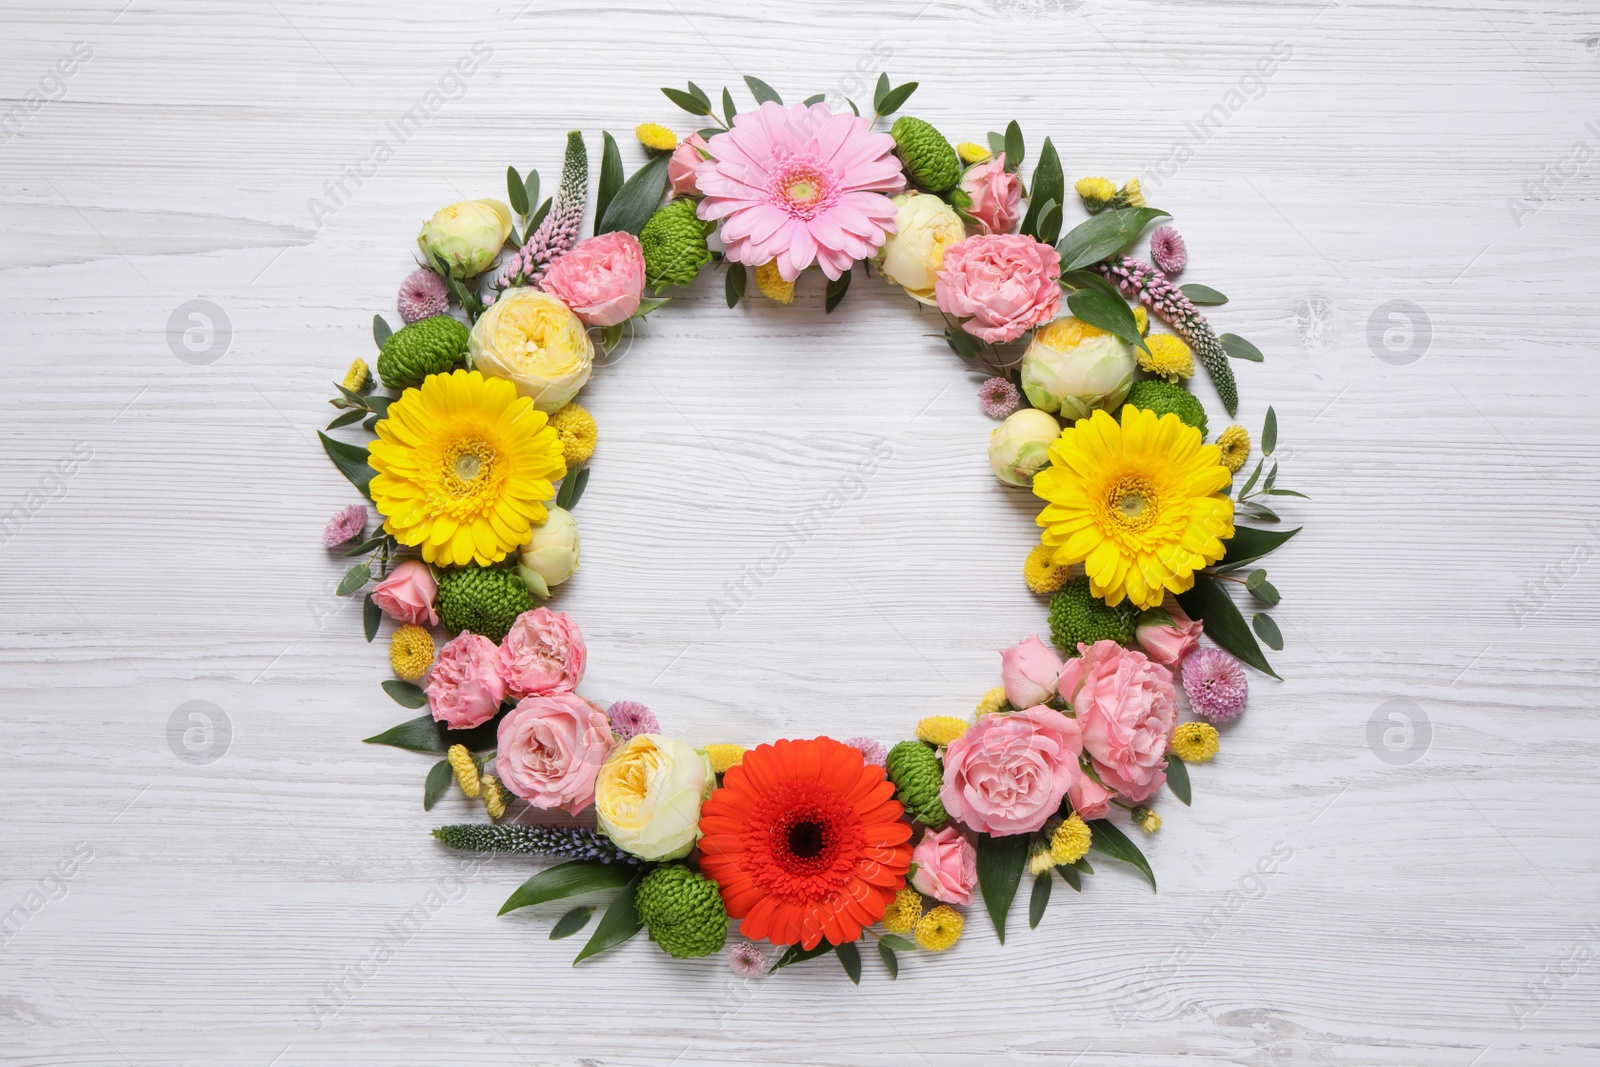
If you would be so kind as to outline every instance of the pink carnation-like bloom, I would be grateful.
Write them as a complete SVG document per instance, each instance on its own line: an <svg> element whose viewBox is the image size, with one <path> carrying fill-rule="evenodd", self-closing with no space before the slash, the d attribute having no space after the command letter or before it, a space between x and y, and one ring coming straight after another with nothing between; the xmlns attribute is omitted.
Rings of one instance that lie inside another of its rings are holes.
<svg viewBox="0 0 1600 1067"><path fill-rule="evenodd" d="M586 663L586 646L578 626L564 613L541 607L520 614L507 633L499 649L500 667L510 693L518 697L573 691L582 680Z"/></svg>
<svg viewBox="0 0 1600 1067"><path fill-rule="evenodd" d="M604 710L571 692L549 696L523 698L500 722L497 731L496 771L512 792L539 809L561 809L575 815L593 802L597 775L614 742Z"/></svg>
<svg viewBox="0 0 1600 1067"><path fill-rule="evenodd" d="M333 547L355 539L363 532L368 516L365 505L349 505L336 513L327 523L324 533L324 542L326 547Z"/></svg>
<svg viewBox="0 0 1600 1067"><path fill-rule="evenodd" d="M448 308L448 297L446 283L437 273L424 268L419 268L405 278L400 287L397 299L398 309L404 322L408 324L445 313Z"/></svg>
<svg viewBox="0 0 1600 1067"><path fill-rule="evenodd" d="M999 652L1002 659L1001 676L1007 700L1013 707L1020 708L1043 704L1055 695L1057 680L1064 665L1061 657L1048 647L1036 635Z"/></svg>
<svg viewBox="0 0 1600 1067"><path fill-rule="evenodd" d="M946 749L940 798L949 815L969 828L997 837L1036 831L1057 811L1063 797L1082 773L1078 761L1083 746L1078 722L1052 709L1038 705L1012 714L985 716Z"/></svg>
<svg viewBox="0 0 1600 1067"><path fill-rule="evenodd" d="M613 703L608 710L611 728L618 742L625 742L640 734L654 734L660 732L660 724L651 709L639 702L623 700Z"/></svg>
<svg viewBox="0 0 1600 1067"><path fill-rule="evenodd" d="M370 594L375 604L388 616L400 622L418 625L439 625L434 605L437 591L437 586L428 565L418 560L408 560L399 564L389 576L372 588Z"/></svg>
<svg viewBox="0 0 1600 1067"><path fill-rule="evenodd" d="M696 184L696 169L706 159L702 152L708 148L708 143L697 131L683 140L671 154L667 166L668 179L670 186L669 199L685 196L699 196L700 191Z"/></svg>
<svg viewBox="0 0 1600 1067"><path fill-rule="evenodd" d="M1176 668L1185 657L1196 648L1203 629L1202 621L1190 619L1174 599L1170 599L1160 608L1148 609L1141 613L1136 631L1136 640L1150 658L1168 668Z"/></svg>
<svg viewBox="0 0 1600 1067"><path fill-rule="evenodd" d="M614 231L584 240L549 266L541 284L542 289L562 300L586 325L602 327L616 325L631 317L639 307L645 280L645 264L641 245L637 237L625 231Z"/></svg>
<svg viewBox="0 0 1600 1067"><path fill-rule="evenodd" d="M1186 243L1176 230L1170 226L1162 226L1152 234L1150 245L1152 259L1164 274L1171 276L1180 273L1186 265L1187 259Z"/></svg>
<svg viewBox="0 0 1600 1067"><path fill-rule="evenodd" d="M1021 218L1022 185L1019 176L1005 170L1005 154L1001 152L987 160L968 168L960 180L960 187L971 198L972 204L965 212L978 222L984 233L997 234L1009 233Z"/></svg>
<svg viewBox="0 0 1600 1067"><path fill-rule="evenodd" d="M1248 682L1242 666L1236 658L1222 649L1206 647L1196 650L1183 661L1182 682L1195 713L1214 723L1232 721L1242 711L1248 696Z"/></svg>
<svg viewBox="0 0 1600 1067"><path fill-rule="evenodd" d="M851 738L844 743L848 746L856 749L862 754L864 763L881 767L886 765L887 748L883 743L873 738L863 736Z"/></svg>
<svg viewBox="0 0 1600 1067"><path fill-rule="evenodd" d="M1142 652L1127 649L1108 639L1089 645L1079 644L1080 656L1068 661L1059 678L1059 692L1072 706L1082 733L1083 746L1103 784L1134 803L1145 801L1165 783L1166 751L1176 726L1176 703L1170 670L1149 660Z"/></svg>
<svg viewBox="0 0 1600 1067"><path fill-rule="evenodd" d="M935 301L942 312L963 319L962 328L987 343L1006 343L1014 340L1033 327L1056 316L1060 305L1060 256L1053 247L1021 235L997 234L973 236L948 247L935 281Z"/></svg>
<svg viewBox="0 0 1600 1067"><path fill-rule="evenodd" d="M793 282L807 266L817 263L829 279L838 279L855 261L872 256L895 228L897 207L886 195L904 191L905 179L891 135L871 132L868 120L851 114L834 114L826 104L784 106L770 101L735 116L731 130L713 136L707 146L713 158L697 165L694 179L704 197L697 211L702 220L719 220L727 259L754 267L775 261L782 279Z"/></svg>
<svg viewBox="0 0 1600 1067"><path fill-rule="evenodd" d="M428 677L426 692L433 717L451 728L460 729L475 727L494 717L507 692L505 682L500 673L498 647L486 637L464 631L442 647Z"/></svg>
<svg viewBox="0 0 1600 1067"><path fill-rule="evenodd" d="M910 882L917 891L947 903L963 906L970 904L977 881L975 848L954 826L942 830L926 832L913 850L912 861L918 867Z"/></svg>
<svg viewBox="0 0 1600 1067"><path fill-rule="evenodd" d="M1016 386L1004 377L991 377L981 385L978 394L983 412L990 418L1003 420L1021 408L1021 395Z"/></svg>

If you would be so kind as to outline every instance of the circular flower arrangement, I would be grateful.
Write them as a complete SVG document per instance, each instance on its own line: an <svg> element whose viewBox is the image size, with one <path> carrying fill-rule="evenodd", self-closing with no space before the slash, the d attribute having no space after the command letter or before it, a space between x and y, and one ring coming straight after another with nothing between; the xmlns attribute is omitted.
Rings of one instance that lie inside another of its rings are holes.
<svg viewBox="0 0 1600 1067"><path fill-rule="evenodd" d="M483 803L488 821L435 829L445 847L560 859L519 887L501 911L615 889L579 961L642 932L673 958L725 954L734 973L747 978L831 951L858 982L867 938L893 978L902 953L950 949L980 898L1000 938L1024 875L1032 877L1029 926L1039 923L1058 877L1078 890L1092 851L1156 877L1116 815L1153 834L1159 794L1190 803L1189 764L1209 761L1248 697L1244 665L1272 674L1258 641L1282 647L1268 608L1280 597L1256 562L1290 538L1264 498L1301 496L1276 484L1276 418L1269 407L1254 470L1238 485L1252 442L1240 425L1211 436L1204 406L1183 384L1203 365L1230 416L1238 404L1229 358L1262 358L1242 337L1215 334L1196 306L1226 302L1214 288L1173 283L1189 252L1170 225L1151 235L1152 267L1125 254L1164 212L1146 205L1138 183L1084 177L1070 188L1089 218L1061 235L1070 197L1059 157L1047 138L1025 184L1019 126L953 147L931 123L906 115L878 128L911 94L880 77L871 120L812 99L788 106L761 80L745 79L758 105L739 114L725 89L721 118L698 86L662 92L709 126L683 138L653 122L636 131L649 161L626 177L615 140L605 135L592 237L578 239L589 191L586 142L570 133L558 190L541 201L539 175L508 170L509 199L454 203L428 218L417 240L423 263L398 289L399 331L376 316L377 379L359 358L341 382L329 431L358 424L376 436L364 445L321 434L328 456L382 516L374 531L365 505L343 507L327 525L325 543L357 558L337 592L364 595L367 640L392 619L389 695L427 713L367 740L439 756L424 785L425 810L453 787ZM1040 541L1020 566L1027 588L1047 599L1048 643L1033 635L1001 652L1000 681L968 715L932 714L892 747L874 738L781 740L751 748L670 737L649 708L628 699L604 707L579 693L589 652L576 621L540 604L580 566L579 505L599 429L575 398L626 329L704 273L721 271L730 308L744 297L750 270L763 297L787 305L812 271L823 275L827 311L843 298L859 265L943 316L948 346L983 375L978 404L994 420L987 458L1000 483L1041 497ZM594 908L575 908L558 921L552 937L581 931ZM540 825L539 811L591 818L592 825ZM1229 585L1258 606L1248 624Z"/></svg>

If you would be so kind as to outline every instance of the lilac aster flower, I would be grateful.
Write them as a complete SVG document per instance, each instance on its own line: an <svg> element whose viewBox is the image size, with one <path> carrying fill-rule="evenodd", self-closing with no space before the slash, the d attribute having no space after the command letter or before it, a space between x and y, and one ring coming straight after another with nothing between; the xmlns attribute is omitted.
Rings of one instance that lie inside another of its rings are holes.
<svg viewBox="0 0 1600 1067"><path fill-rule="evenodd" d="M844 742L847 746L855 748L861 752L866 764L881 766L885 765L887 750L885 745L876 739L865 737L855 737Z"/></svg>
<svg viewBox="0 0 1600 1067"><path fill-rule="evenodd" d="M364 505L351 505L342 509L331 518L325 528L324 539L326 547L334 547L359 537L364 530L368 515Z"/></svg>
<svg viewBox="0 0 1600 1067"><path fill-rule="evenodd" d="M980 386L978 393L982 409L987 416L997 420L1004 419L1019 409L1021 402L1020 392L1008 379L1001 377L991 377Z"/></svg>
<svg viewBox="0 0 1600 1067"><path fill-rule="evenodd" d="M759 977L767 972L769 961L765 952L753 942L737 942L727 953L728 966L740 977L748 979Z"/></svg>
<svg viewBox="0 0 1600 1067"><path fill-rule="evenodd" d="M1236 658L1220 648L1206 647L1195 649L1183 660L1181 671L1183 685L1195 713L1214 723L1231 721L1238 716L1245 704L1248 694L1248 683L1242 666Z"/></svg>
<svg viewBox="0 0 1600 1067"><path fill-rule="evenodd" d="M653 712L645 705L632 701L619 701L612 704L608 711L612 732L618 740L624 742L639 734L658 733L660 726Z"/></svg>
<svg viewBox="0 0 1600 1067"><path fill-rule="evenodd" d="M402 282L397 299L398 308L404 322L408 324L445 313L449 307L446 283L437 273L420 267Z"/></svg>
<svg viewBox="0 0 1600 1067"><path fill-rule="evenodd" d="M1163 273L1170 276L1178 274L1185 268L1187 260L1186 244L1181 236L1170 226L1162 226L1152 234L1150 248L1153 260Z"/></svg>

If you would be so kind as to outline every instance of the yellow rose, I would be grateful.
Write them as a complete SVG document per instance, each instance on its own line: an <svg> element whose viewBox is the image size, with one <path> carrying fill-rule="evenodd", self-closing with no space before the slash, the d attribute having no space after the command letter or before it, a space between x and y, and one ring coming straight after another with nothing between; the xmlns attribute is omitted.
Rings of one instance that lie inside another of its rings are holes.
<svg viewBox="0 0 1600 1067"><path fill-rule="evenodd" d="M623 850L648 861L674 860L689 854L699 836L698 825L701 805L716 786L709 758L683 741L642 733L617 748L600 770L595 789L595 806L599 828Z"/></svg>
<svg viewBox="0 0 1600 1067"><path fill-rule="evenodd" d="M489 267L501 250L512 230L512 216L509 206L493 198L453 203L435 213L423 226L418 237L418 247L431 265L437 255L445 260L453 277L461 279L476 275Z"/></svg>
<svg viewBox="0 0 1600 1067"><path fill-rule="evenodd" d="M875 261L882 274L891 282L902 286L908 295L929 306L935 306L934 291L935 276L943 261L945 249L965 238L964 225L954 209L936 195L924 193L898 195L892 198L897 207L896 232L888 236Z"/></svg>
<svg viewBox="0 0 1600 1067"><path fill-rule="evenodd" d="M529 287L506 290L479 318L470 333L468 349L474 368L485 374L510 380L522 396L531 398L537 410L552 413L569 403L592 375L593 346L585 326L567 306L550 294Z"/></svg>

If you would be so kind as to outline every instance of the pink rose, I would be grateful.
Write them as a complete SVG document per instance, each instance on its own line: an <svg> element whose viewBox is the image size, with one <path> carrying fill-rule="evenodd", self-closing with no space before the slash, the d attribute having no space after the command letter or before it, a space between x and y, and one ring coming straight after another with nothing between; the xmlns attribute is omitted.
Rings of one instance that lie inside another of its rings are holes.
<svg viewBox="0 0 1600 1067"><path fill-rule="evenodd" d="M941 312L964 319L962 329L988 343L1012 342L1032 327L1057 315L1060 303L1060 256L1053 247L1021 235L993 234L970 237L947 248L935 282L935 300Z"/></svg>
<svg viewBox="0 0 1600 1067"><path fill-rule="evenodd" d="M491 719L496 713L507 692L499 667L499 649L488 638L465 631L444 645L429 673L426 692L433 717L451 728L458 729L475 727Z"/></svg>
<svg viewBox="0 0 1600 1067"><path fill-rule="evenodd" d="M1190 619L1171 597L1164 607L1148 609L1141 613L1136 633L1136 640L1152 660L1168 668L1175 668L1189 652L1197 646L1203 627L1202 622Z"/></svg>
<svg viewBox="0 0 1600 1067"><path fill-rule="evenodd" d="M497 732L496 772L511 791L534 807L578 813L593 802L597 776L610 751L613 740L606 714L600 707L570 692L524 698L500 722Z"/></svg>
<svg viewBox="0 0 1600 1067"><path fill-rule="evenodd" d="M510 628L499 649L499 663L509 691L515 696L545 695L573 691L582 679L586 663L586 648L580 629L566 614L540 607L521 614Z"/></svg>
<svg viewBox="0 0 1600 1067"><path fill-rule="evenodd" d="M985 233L998 234L1009 233L1017 223L1021 215L1022 186L1018 175L1005 171L1005 156L1003 152L968 169L961 178L960 187L971 199L972 203L965 211L978 222Z"/></svg>
<svg viewBox="0 0 1600 1067"><path fill-rule="evenodd" d="M1081 774L1068 791L1068 796L1074 810L1086 821L1103 818L1108 814L1110 800L1115 794L1086 774Z"/></svg>
<svg viewBox="0 0 1600 1067"><path fill-rule="evenodd" d="M1055 695L1057 679L1064 665L1060 656L1043 644L1039 637L1033 636L1000 652L1002 659L1001 677L1008 702L1016 709L1042 704Z"/></svg>
<svg viewBox="0 0 1600 1067"><path fill-rule="evenodd" d="M399 622L420 625L438 625L438 619L433 605L437 590L436 583L427 564L417 560L408 560L398 565L391 574L370 590L373 601L383 612Z"/></svg>
<svg viewBox="0 0 1600 1067"><path fill-rule="evenodd" d="M671 191L669 199L681 196L696 196L701 195L695 180L695 169L707 158L700 150L708 149L708 142L698 133L693 133L677 146L669 158L667 170Z"/></svg>
<svg viewBox="0 0 1600 1067"><path fill-rule="evenodd" d="M1158 791L1165 781L1165 753L1176 727L1176 705L1171 672L1138 651L1126 649L1107 639L1091 645L1079 645L1081 656L1069 661L1059 677L1059 691L1075 710L1083 744L1102 782L1130 801L1140 803Z"/></svg>
<svg viewBox="0 0 1600 1067"><path fill-rule="evenodd" d="M542 288L562 301L587 325L602 327L616 325L631 317L639 307L645 279L645 265L641 246L637 237L625 231L613 231L581 241L569 252L556 259L548 269L541 284Z"/></svg>
<svg viewBox="0 0 1600 1067"><path fill-rule="evenodd" d="M918 867L910 882L917 891L947 903L965 906L971 903L973 890L976 884L976 853L971 843L953 826L942 830L926 832L913 850L912 861Z"/></svg>
<svg viewBox="0 0 1600 1067"><path fill-rule="evenodd" d="M986 716L947 747L940 798L948 813L969 828L998 837L1036 831L1058 810L1063 797L1082 773L1078 761L1082 746L1078 722L1048 707L1038 706L1011 714Z"/></svg>

